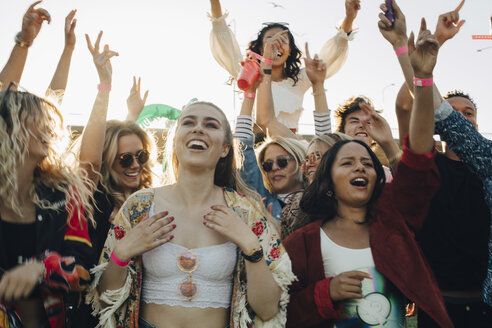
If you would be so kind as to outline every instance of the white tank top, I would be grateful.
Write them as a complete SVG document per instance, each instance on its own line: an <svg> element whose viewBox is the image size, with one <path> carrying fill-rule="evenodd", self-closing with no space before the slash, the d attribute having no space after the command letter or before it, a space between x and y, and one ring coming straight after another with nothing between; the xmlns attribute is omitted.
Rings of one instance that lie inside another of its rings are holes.
<svg viewBox="0 0 492 328"><path fill-rule="evenodd" d="M374 262L370 248L358 249L353 249L344 247L337 244L330 239L322 229L320 229L321 241L321 251L323 262L325 277L333 277L343 272L356 270L360 268L375 267Z"/></svg>
<svg viewBox="0 0 492 328"><path fill-rule="evenodd" d="M229 308L231 304L234 271L237 260L237 247L233 242L193 249L189 249L177 244L169 242L143 254L142 256L144 272L144 277L142 285L142 300L146 303L164 304L174 306L205 308ZM191 274L181 271L178 265L178 256L185 251L192 251L198 258L198 265L191 275L192 279L197 285L197 292L195 297L189 300L181 295L179 285L185 278L189 278Z"/></svg>

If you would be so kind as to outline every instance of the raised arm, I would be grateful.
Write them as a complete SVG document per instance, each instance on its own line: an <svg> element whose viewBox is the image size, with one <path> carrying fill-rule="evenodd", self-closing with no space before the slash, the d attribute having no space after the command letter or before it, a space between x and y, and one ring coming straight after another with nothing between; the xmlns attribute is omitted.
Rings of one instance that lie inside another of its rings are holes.
<svg viewBox="0 0 492 328"><path fill-rule="evenodd" d="M331 133L331 119L326 96L326 91L324 85L327 67L325 63L321 60L317 54L312 59L309 51L308 42L305 45L305 55L304 60L306 73L312 85L315 108L313 113L314 117L315 135L321 135L327 133Z"/></svg>
<svg viewBox="0 0 492 328"><path fill-rule="evenodd" d="M64 29L65 37L65 46L50 84L46 93L47 96L55 96L59 104L62 103L64 92L66 88L72 56L76 42L75 29L77 21L74 17L77 10L73 10L66 16Z"/></svg>
<svg viewBox="0 0 492 328"><path fill-rule="evenodd" d="M253 146L254 141L252 113L254 104L256 91L259 84L261 83L262 77L246 91L239 116L237 118L234 134L234 138L241 142L241 148L244 160L243 161L241 171L240 170L241 177L248 187L257 192L263 199L266 207L271 210L271 214L275 219L280 220L280 216L282 208L277 198L267 190L263 182L263 178L258 164Z"/></svg>
<svg viewBox="0 0 492 328"><path fill-rule="evenodd" d="M360 108L365 117L361 119L361 122L371 138L376 141L378 145L380 145L389 161L390 167L394 168L399 160L400 154L400 149L394 140L392 135L390 126L384 118L375 111L369 104L362 102L360 104Z"/></svg>
<svg viewBox="0 0 492 328"><path fill-rule="evenodd" d="M353 23L361 7L360 4L360 0L345 0L346 15L336 35L327 41L323 46L319 53L321 58L327 66L325 78L328 78L335 74L343 65L348 55L348 41L353 39L356 31L353 27Z"/></svg>
<svg viewBox="0 0 492 328"><path fill-rule="evenodd" d="M45 9L39 8L33 8L42 1L37 1L30 6L23 17L21 32L18 33L15 38L15 45L7 62L0 73L0 89L6 89L11 81L19 83L24 69L28 53L28 49L32 44L34 40L37 36L41 28L44 21L50 23L51 19L50 14Z"/></svg>
<svg viewBox="0 0 492 328"><path fill-rule="evenodd" d="M89 120L83 132L81 143L79 159L82 167L87 170L89 176L96 186L99 181L99 173L102 163L102 155L104 143L106 124L106 119L112 80L112 67L110 61L111 57L118 56L118 53L110 50L108 45L105 45L103 51L100 52L100 43L103 32L101 30L93 47L92 42L86 33L86 39L88 48L91 54L99 76L100 82L98 86L98 91Z"/></svg>
<svg viewBox="0 0 492 328"><path fill-rule="evenodd" d="M409 49L412 66L415 73L415 88L414 93L415 97L410 120L409 135L410 149L417 153L426 153L432 150L434 145L433 135L434 133L434 112L433 89L433 72L437 59L439 44L436 38L427 28L426 21L422 18L420 30L416 45L410 44Z"/></svg>
<svg viewBox="0 0 492 328"><path fill-rule="evenodd" d="M235 79L238 75L241 68L240 63L243 58L237 41L234 34L230 29L225 20L228 14L222 14L221 4L219 0L210 0L212 14L208 16L212 22L212 30L210 36L210 47L213 55L218 64L224 68Z"/></svg>
<svg viewBox="0 0 492 328"><path fill-rule="evenodd" d="M393 24L384 16L388 9L384 3L380 7L383 12L379 14L380 21L377 24L382 35L391 45L397 56L409 90L413 92L413 71L407 49L408 41L405 15L395 1L392 3L395 19Z"/></svg>
<svg viewBox="0 0 492 328"><path fill-rule="evenodd" d="M272 69L272 63L268 64L262 61L261 66L264 73L262 81L257 91L258 93L256 122L265 133L269 136L279 136L291 138L297 138L297 136L286 126L278 121L275 115L271 84L272 82L272 77L271 73ZM288 44L288 40L286 35L287 31L286 30L276 33L272 38L267 39L264 46L263 56L268 59L272 59L276 56L277 50L282 48L282 44Z"/></svg>
<svg viewBox="0 0 492 328"><path fill-rule="evenodd" d="M459 16L459 12L463 6L466 0L462 0L455 10L445 13L439 16L434 35L439 43L440 47L448 40L454 37L459 31L465 22L465 20L460 20Z"/></svg>
<svg viewBox="0 0 492 328"><path fill-rule="evenodd" d="M136 122L145 105L146 100L148 96L149 91L147 90L144 94L143 100L141 94L141 78L139 77L137 82L135 75L133 78L133 85L130 91L130 93L127 99L127 104L128 112L125 120L129 121Z"/></svg>

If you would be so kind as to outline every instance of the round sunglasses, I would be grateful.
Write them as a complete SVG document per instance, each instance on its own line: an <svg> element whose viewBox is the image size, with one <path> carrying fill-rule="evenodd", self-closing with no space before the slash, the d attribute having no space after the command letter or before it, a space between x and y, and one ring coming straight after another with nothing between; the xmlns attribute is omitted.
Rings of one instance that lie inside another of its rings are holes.
<svg viewBox="0 0 492 328"><path fill-rule="evenodd" d="M294 160L294 158L290 156L281 156L277 157L275 161L276 161L277 165L280 169L287 167L288 163L290 160ZM272 171L274 161L272 160L266 160L268 161L264 161L261 165L263 169L263 171L268 172Z"/></svg>
<svg viewBox="0 0 492 328"><path fill-rule="evenodd" d="M180 295L188 300L193 299L197 294L198 290L198 286L196 282L192 277L192 273L197 269L199 262L197 254L196 254L190 250L187 250L180 253L177 258L177 265L180 270L185 273L189 274L189 276L185 278L179 283L178 288Z"/></svg>
<svg viewBox="0 0 492 328"><path fill-rule="evenodd" d="M135 155L129 152L117 155L117 158L121 167L123 168L127 168L131 166L135 158L139 164L142 165L146 163L148 161L149 157L149 152L146 150L142 149L138 151Z"/></svg>

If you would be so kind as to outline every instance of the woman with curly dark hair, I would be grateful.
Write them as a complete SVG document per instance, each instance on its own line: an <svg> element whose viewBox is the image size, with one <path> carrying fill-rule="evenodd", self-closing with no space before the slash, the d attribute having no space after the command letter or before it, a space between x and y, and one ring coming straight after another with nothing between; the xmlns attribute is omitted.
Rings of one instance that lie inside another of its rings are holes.
<svg viewBox="0 0 492 328"><path fill-rule="evenodd" d="M262 56L265 40L278 36L280 32L287 31L277 42L277 57L273 61L272 69L267 71L266 75L271 73L275 113L279 121L292 130L296 130L303 109L302 105L304 93L312 86L310 81L301 65L300 59L302 54L296 45L293 35L285 24L279 23L268 23L259 32L257 38L249 43L248 50ZM211 50L217 62L230 73L234 79L238 76L244 56L242 55L234 35L225 22L228 13L223 14L219 0L211 0L211 17L213 27L211 35ZM326 72L326 78L330 77L340 69L348 55L348 40L352 40L355 32L352 28L352 24L360 7L360 0L345 0L346 16L338 31L337 35L325 43L320 52L320 57L328 66Z"/></svg>

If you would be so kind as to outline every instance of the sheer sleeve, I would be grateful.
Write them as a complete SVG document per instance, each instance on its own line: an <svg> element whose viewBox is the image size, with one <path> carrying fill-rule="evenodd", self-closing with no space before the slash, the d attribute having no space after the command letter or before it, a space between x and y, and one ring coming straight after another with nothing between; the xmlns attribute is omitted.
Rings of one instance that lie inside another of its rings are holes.
<svg viewBox="0 0 492 328"><path fill-rule="evenodd" d="M210 45L212 54L219 65L223 67L233 78L237 77L241 68L240 63L243 59L238 43L234 35L226 23L225 19L228 15L227 11L224 15L218 18L212 17L209 13L208 16L212 22L212 30L210 36Z"/></svg>
<svg viewBox="0 0 492 328"><path fill-rule="evenodd" d="M320 56L327 66L326 78L333 76L343 65L348 55L348 41L354 40L354 37L358 30L358 28L354 28L351 32L347 34L340 26L338 26L336 35L327 41L323 46L320 52Z"/></svg>

